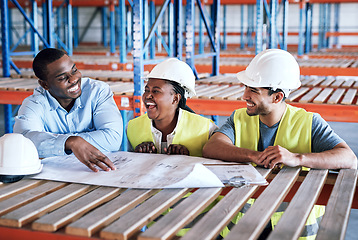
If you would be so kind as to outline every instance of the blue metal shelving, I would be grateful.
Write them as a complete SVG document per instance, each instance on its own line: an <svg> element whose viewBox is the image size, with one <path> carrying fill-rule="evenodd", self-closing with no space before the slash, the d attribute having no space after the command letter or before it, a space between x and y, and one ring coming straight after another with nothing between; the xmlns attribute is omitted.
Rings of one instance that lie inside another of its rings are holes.
<svg viewBox="0 0 358 240"><path fill-rule="evenodd" d="M44 47L56 47L65 49L70 55L82 40L98 14L102 12L102 40L105 47L109 45L111 54L116 53L116 43L119 47L119 63L127 63L127 53L132 50L133 54L134 88L135 103L134 104L135 114L141 114L142 110L141 95L143 91L143 81L144 65L149 64L155 64L163 60L163 56L159 59L156 50L156 42L159 49L164 49L166 53L165 57L176 57L187 62L192 68L196 76L195 59L212 57L212 75L219 74L220 49L227 49L227 35L226 22L227 6L223 4L223 19L220 15L220 0L213 0L209 8L201 0L187 0L184 7L182 0L164 0L162 6L155 6L154 0L129 0L127 7L124 0L115 1L111 0L103 6L97 7L79 37L78 7L72 7L72 0L66 0L54 9L51 0L42 2L43 35L38 32L38 18L39 12L36 0L31 0L31 11L29 16L16 0L10 0L20 12L28 25L24 24L23 35L20 40L27 40L26 34L30 34L31 46L31 52L15 52L16 47L20 43L13 43L9 28L11 24L10 12L7 5L9 1L1 0L3 75L8 77L11 67L19 71L10 58L14 55L35 55L39 50L40 40ZM288 14L288 0L270 0L257 0L255 4L240 5L240 48L255 47L256 54L266 48L275 48L279 47L287 50ZM312 51L312 3L300 2L300 11L298 55ZM319 36L318 49L330 47L330 40L326 35L330 30L331 4L319 4L320 9ZM334 4L334 31L339 31L339 4ZM280 36L278 25L279 15L282 8L282 36ZM338 45L338 37L334 37L332 45ZM210 49L205 51L205 43L209 43ZM223 30L222 43L220 46L220 34ZM247 6L247 15L244 19L245 6ZM246 37L244 27L247 22ZM220 20L224 29L220 29ZM167 35L161 34L166 31Z"/></svg>
<svg viewBox="0 0 358 240"><path fill-rule="evenodd" d="M173 56L183 60L183 24L181 16L183 15L182 8L182 0L177 0L171 5L169 0L164 1L156 17L154 17L154 8L149 1L150 6L151 18L150 30L144 34L143 22L145 18L146 1L142 0L133 0L133 52L134 74L134 112L135 116L142 114L142 110L141 96L143 92L143 78L144 64L156 64L164 59L153 58L155 54L153 49L156 35L160 39L167 53L167 57ZM195 58L212 56L213 62L213 69L212 74L216 76L219 72L220 28L219 22L220 16L220 0L214 0L211 9L211 19L212 25L207 21L207 17L200 1L196 0L196 3L199 9L200 16L203 21L211 44L212 52L209 53L195 54L195 0L187 0L185 8L185 31L186 61L192 68L195 74L197 75L194 64ZM163 18L165 11L169 12L173 11L173 14L168 14L168 33L167 44L158 32L158 25L162 23ZM149 59L145 58L148 51L152 57Z"/></svg>

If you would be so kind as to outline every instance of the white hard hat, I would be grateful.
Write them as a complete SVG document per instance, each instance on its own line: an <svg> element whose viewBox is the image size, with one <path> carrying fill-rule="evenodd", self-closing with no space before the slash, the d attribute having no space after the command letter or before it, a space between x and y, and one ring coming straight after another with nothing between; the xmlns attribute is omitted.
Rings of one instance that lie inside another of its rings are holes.
<svg viewBox="0 0 358 240"><path fill-rule="evenodd" d="M284 91L286 98L291 90L296 89L301 86L300 77L300 71L298 63L292 55L286 51L279 49L269 49L261 52L254 57L245 70L237 73L237 78L244 84L250 87L269 87L273 89L273 90L280 89Z"/></svg>
<svg viewBox="0 0 358 240"><path fill-rule="evenodd" d="M33 142L29 139L25 137L21 134L15 133L4 134L0 139L0 175L27 175L39 173L42 169L43 164L41 164L41 160L39 158L37 150Z"/></svg>
<svg viewBox="0 0 358 240"><path fill-rule="evenodd" d="M148 79L153 78L167 80L177 82L180 86L184 88L185 92L185 97L191 97L196 95L195 88L195 77L191 68L188 64L175 58L170 58L156 65L152 70L147 76Z"/></svg>

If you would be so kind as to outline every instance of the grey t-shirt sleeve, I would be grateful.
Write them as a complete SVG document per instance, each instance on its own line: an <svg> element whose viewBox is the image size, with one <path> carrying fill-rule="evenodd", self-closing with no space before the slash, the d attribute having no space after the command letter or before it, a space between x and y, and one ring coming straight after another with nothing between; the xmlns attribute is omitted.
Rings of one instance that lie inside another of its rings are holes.
<svg viewBox="0 0 358 240"><path fill-rule="evenodd" d="M343 139L339 137L329 125L318 113L314 113L313 115L312 124L312 147L311 151L314 152L321 152L332 149L333 148L338 144L345 141Z"/></svg>
<svg viewBox="0 0 358 240"><path fill-rule="evenodd" d="M226 122L218 129L213 132L219 132L224 134L231 140L234 145L235 143L235 131L234 116L235 112L233 112L229 118L227 118Z"/></svg>

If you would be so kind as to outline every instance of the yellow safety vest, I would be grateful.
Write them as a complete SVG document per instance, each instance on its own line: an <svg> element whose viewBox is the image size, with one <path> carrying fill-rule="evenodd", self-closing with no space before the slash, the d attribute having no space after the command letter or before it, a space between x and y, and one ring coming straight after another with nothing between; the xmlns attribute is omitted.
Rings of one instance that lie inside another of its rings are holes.
<svg viewBox="0 0 358 240"><path fill-rule="evenodd" d="M202 156L202 149L205 144L209 138L210 119L201 116L187 111L182 109L182 114L180 120L177 124L176 131L173 141L173 144L179 144L185 146L189 150L190 156ZM131 144L133 149L139 144L143 142L154 142L153 137L151 130L151 119L148 118L147 113L137 118L133 119L128 122L127 133L128 140Z"/></svg>
<svg viewBox="0 0 358 240"><path fill-rule="evenodd" d="M311 153L311 143L312 121L313 113L308 112L301 108L294 107L290 105L286 104L286 110L279 124L274 143L274 145L279 145L295 153ZM235 145L242 148L245 148L257 151L260 134L259 129L259 116L249 116L246 112L246 107L235 111L234 117L235 131ZM315 205L308 219L307 220L305 228L299 240L308 240L315 239L317 232L319 223L324 213L324 206ZM282 203L281 207L275 212L271 218L272 228L277 224L283 213L287 203ZM244 213L239 214L231 221L236 224L243 215ZM254 201L252 198L247 204L250 206Z"/></svg>
<svg viewBox="0 0 358 240"><path fill-rule="evenodd" d="M313 113L307 112L303 109L287 105L284 115L279 124L274 144L284 147L290 151L296 153L307 153L311 152L311 142L312 120ZM249 116L246 112L246 107L235 111L234 117L235 131L235 145L242 148L245 148L257 151L260 134L259 131L259 116Z"/></svg>

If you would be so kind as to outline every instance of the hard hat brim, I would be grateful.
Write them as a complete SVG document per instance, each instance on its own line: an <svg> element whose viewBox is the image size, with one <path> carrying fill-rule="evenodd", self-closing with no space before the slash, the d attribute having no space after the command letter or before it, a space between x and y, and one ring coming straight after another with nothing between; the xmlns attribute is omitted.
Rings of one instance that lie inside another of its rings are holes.
<svg viewBox="0 0 358 240"><path fill-rule="evenodd" d="M238 72L236 75L238 80L245 85L251 87L268 87L266 86L260 85L260 84L254 81L248 77L247 78L246 71L247 70L245 70Z"/></svg>
<svg viewBox="0 0 358 240"><path fill-rule="evenodd" d="M37 166L25 168L21 167L23 168L5 167L1 168L0 173L0 175L29 175L36 174L40 172L41 172L42 168L43 168L43 164L40 164Z"/></svg>
<svg viewBox="0 0 358 240"><path fill-rule="evenodd" d="M250 87L256 87L254 88L261 87L273 87L271 86L267 86L267 84L261 84L260 82L254 81L246 75L246 70L241 71L236 74L238 80L243 84ZM292 89L288 89L288 90L292 91L291 90L299 88L301 85L301 83L299 81L296 86L292 87Z"/></svg>

